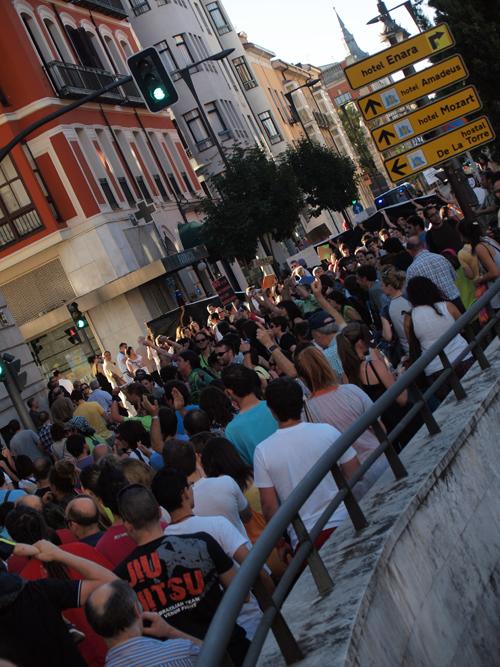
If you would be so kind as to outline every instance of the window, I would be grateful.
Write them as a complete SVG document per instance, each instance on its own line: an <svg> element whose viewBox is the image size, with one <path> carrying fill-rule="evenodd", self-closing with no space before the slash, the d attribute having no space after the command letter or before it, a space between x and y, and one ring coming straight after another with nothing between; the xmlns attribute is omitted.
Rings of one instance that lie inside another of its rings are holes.
<svg viewBox="0 0 500 667"><path fill-rule="evenodd" d="M136 204L136 199L131 191L128 183L125 177L121 176L122 177L118 177L118 182L120 186L130 208L135 208Z"/></svg>
<svg viewBox="0 0 500 667"><path fill-rule="evenodd" d="M206 7L217 30L220 36L231 31L231 29L228 23L219 6L218 2L211 2L206 5Z"/></svg>
<svg viewBox="0 0 500 667"><path fill-rule="evenodd" d="M204 13L201 9L199 5L195 2L194 5L196 10L200 17L202 23L206 30L207 30L208 34L212 34Z"/></svg>
<svg viewBox="0 0 500 667"><path fill-rule="evenodd" d="M10 157L6 157L0 164L0 248L44 227Z"/></svg>
<svg viewBox="0 0 500 667"><path fill-rule="evenodd" d="M240 80L242 83L245 90L250 90L258 85L254 79L246 61L245 57L238 57L232 61Z"/></svg>
<svg viewBox="0 0 500 667"><path fill-rule="evenodd" d="M21 18L36 50L41 60L44 64L51 60L52 60L52 55L45 40L43 38L36 22L31 16L24 14L21 14Z"/></svg>
<svg viewBox="0 0 500 667"><path fill-rule="evenodd" d="M161 196L164 200L169 201L169 198L162 181L160 176L157 174L153 174L153 178L157 187L158 190Z"/></svg>
<svg viewBox="0 0 500 667"><path fill-rule="evenodd" d="M200 151L210 148L213 144L206 127L201 118L198 109L196 108L183 115L184 119L190 132Z"/></svg>
<svg viewBox="0 0 500 667"><path fill-rule="evenodd" d="M150 193L144 181L144 179L142 175L138 175L137 177L136 175L136 181L143 196L145 201L149 203L153 202L152 201L152 198Z"/></svg>
<svg viewBox="0 0 500 667"><path fill-rule="evenodd" d="M180 34L173 36L177 48L176 53L177 60L180 64L181 68L192 64L194 60L185 39L185 34Z"/></svg>
<svg viewBox="0 0 500 667"><path fill-rule="evenodd" d="M230 132L227 127L217 107L216 102L210 102L205 105L207 116L212 127L215 133L224 138L229 138Z"/></svg>
<svg viewBox="0 0 500 667"><path fill-rule="evenodd" d="M75 29L70 26L66 26L66 30L69 38L80 61L81 65L88 67L96 68L101 70L105 69L103 62L96 49L95 44L95 37L82 28Z"/></svg>
<svg viewBox="0 0 500 667"><path fill-rule="evenodd" d="M118 209L119 207L112 190L106 178L100 178L99 183L108 202L110 206L113 210Z"/></svg>
<svg viewBox="0 0 500 667"><path fill-rule="evenodd" d="M175 59L165 39L154 45L160 55L167 70L171 75L174 81L180 79L180 74L176 73L179 68Z"/></svg>
<svg viewBox="0 0 500 667"><path fill-rule="evenodd" d="M181 196L182 194L178 184L172 172L168 174L168 179L171 186L173 190L176 194L177 196Z"/></svg>
<svg viewBox="0 0 500 667"><path fill-rule="evenodd" d="M181 173L184 183L186 186L189 192L194 195L195 193L191 182L186 172L182 171Z"/></svg>
<svg viewBox="0 0 500 667"><path fill-rule="evenodd" d="M57 208L52 197L47 189L45 181L41 174L30 150L28 145L24 144L22 147L25 155L28 161L38 183L53 215L55 220L59 222L63 220Z"/></svg>
<svg viewBox="0 0 500 667"><path fill-rule="evenodd" d="M268 138L272 144L279 143L282 139L277 128L270 112L271 111L267 111L262 113L258 114L258 116L262 124Z"/></svg>
<svg viewBox="0 0 500 667"><path fill-rule="evenodd" d="M335 98L335 102L338 107L342 106L352 100L352 96L350 92L346 92L346 93L340 95Z"/></svg>
<svg viewBox="0 0 500 667"><path fill-rule="evenodd" d="M149 0L129 0L130 5L133 11L135 16L139 16L151 10Z"/></svg>
<svg viewBox="0 0 500 667"><path fill-rule="evenodd" d="M60 59L62 62L73 63L67 45L60 32L56 27L52 21L45 18L43 22L49 34Z"/></svg>

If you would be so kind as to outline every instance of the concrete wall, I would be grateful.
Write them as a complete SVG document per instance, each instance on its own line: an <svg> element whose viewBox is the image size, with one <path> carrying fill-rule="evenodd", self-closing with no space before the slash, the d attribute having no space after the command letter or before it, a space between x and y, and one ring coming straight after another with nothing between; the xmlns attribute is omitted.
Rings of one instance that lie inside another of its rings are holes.
<svg viewBox="0 0 500 667"><path fill-rule="evenodd" d="M307 570L287 600L283 614L298 637L306 657L299 665L338 667L342 666L377 667L407 666L446 667L498 665L500 653L500 493L500 459L498 452L500 373L499 345L496 341L487 353L494 366L486 372L473 366L463 382L469 397L459 403L450 396L436 414L443 431L432 438L421 431L406 449L402 457L409 473L409 477L396 483L388 471L362 502L370 526L356 534L347 521L320 552L334 580L334 590L323 599L319 598L310 574ZM269 638L259 664L276 666L284 663L273 641Z"/></svg>

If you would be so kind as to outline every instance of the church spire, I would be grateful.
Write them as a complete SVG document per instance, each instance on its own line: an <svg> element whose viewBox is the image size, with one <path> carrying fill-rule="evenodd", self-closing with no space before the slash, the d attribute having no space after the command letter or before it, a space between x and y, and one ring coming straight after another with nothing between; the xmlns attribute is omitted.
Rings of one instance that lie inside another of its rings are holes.
<svg viewBox="0 0 500 667"><path fill-rule="evenodd" d="M355 60L359 60L364 58L369 55L361 49L357 43L352 33L349 32L340 16L339 15L335 7L334 8L335 13L342 32L344 44L349 55L351 55Z"/></svg>

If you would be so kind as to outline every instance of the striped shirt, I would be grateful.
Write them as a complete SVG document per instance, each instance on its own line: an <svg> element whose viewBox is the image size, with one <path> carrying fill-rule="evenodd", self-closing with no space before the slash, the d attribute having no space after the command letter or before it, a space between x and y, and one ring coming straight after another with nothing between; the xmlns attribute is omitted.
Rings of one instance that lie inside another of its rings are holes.
<svg viewBox="0 0 500 667"><path fill-rule="evenodd" d="M440 290L446 300L452 301L460 297L460 293L455 283L456 277L455 271L449 261L443 256L424 250L417 255L407 270L407 281L415 277L425 277L431 280Z"/></svg>
<svg viewBox="0 0 500 667"><path fill-rule="evenodd" d="M163 641L147 637L141 636L129 640L109 650L105 662L105 667L193 667L200 648L189 640L179 639Z"/></svg>

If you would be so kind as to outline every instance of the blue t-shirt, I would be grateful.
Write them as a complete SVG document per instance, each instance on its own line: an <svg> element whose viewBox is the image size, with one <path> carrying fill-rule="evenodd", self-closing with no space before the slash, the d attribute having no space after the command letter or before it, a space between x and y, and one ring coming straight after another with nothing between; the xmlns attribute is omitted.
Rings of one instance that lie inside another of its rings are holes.
<svg viewBox="0 0 500 667"><path fill-rule="evenodd" d="M176 409L177 423L177 437L180 435L185 435L185 432L183 422L183 418L182 414L178 411ZM192 405L188 405L184 408L186 412L192 410L199 409L199 406L194 404L190 404Z"/></svg>
<svg viewBox="0 0 500 667"><path fill-rule="evenodd" d="M267 405L265 401L260 401L258 404L246 411L235 416L231 422L226 426L225 432L226 436L233 444L245 462L253 466L253 458L256 447L265 439L274 433L278 429L278 424Z"/></svg>
<svg viewBox="0 0 500 667"><path fill-rule="evenodd" d="M5 502L10 502L14 503L20 498L26 495L25 491L19 489L7 490L2 489L0 492L0 506ZM0 526L0 538L10 539L10 536L5 526Z"/></svg>

